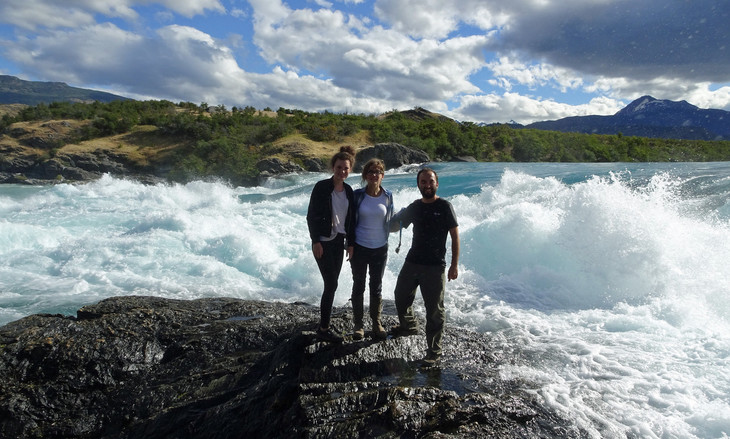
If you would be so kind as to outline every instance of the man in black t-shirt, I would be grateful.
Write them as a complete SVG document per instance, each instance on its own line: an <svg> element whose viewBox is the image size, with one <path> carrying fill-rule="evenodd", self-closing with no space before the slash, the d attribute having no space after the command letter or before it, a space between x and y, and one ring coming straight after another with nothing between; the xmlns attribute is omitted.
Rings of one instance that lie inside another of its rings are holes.
<svg viewBox="0 0 730 439"><path fill-rule="evenodd" d="M415 297L416 289L420 287L426 311L426 325L427 353L424 361L425 365L434 365L441 359L443 328L445 319L444 298L446 264L445 260L447 235L451 235L451 259L447 274L449 281L458 277L459 240L457 220L450 202L435 195L438 188L438 177L435 171L429 168L422 168L417 175L417 182L422 198L413 202L394 217L390 224L399 224L403 227L414 224L412 244L398 277L395 289L395 302L400 324L391 331L394 336L417 334L417 323L412 307Z"/></svg>

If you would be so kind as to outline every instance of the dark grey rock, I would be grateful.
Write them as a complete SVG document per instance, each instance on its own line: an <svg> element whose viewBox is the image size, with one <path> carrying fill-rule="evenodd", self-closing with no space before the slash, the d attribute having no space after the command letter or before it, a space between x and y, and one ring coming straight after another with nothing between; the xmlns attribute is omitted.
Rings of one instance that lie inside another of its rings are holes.
<svg viewBox="0 0 730 439"><path fill-rule="evenodd" d="M64 137L55 133L50 133L40 136L29 136L21 140L22 143L28 146L33 148L44 149L48 150L62 146L65 140Z"/></svg>
<svg viewBox="0 0 730 439"><path fill-rule="evenodd" d="M42 180L61 180L86 181L93 180L99 178L100 174L88 171L75 166L74 162L68 156L59 156L38 163L33 166L24 172L27 177Z"/></svg>
<svg viewBox="0 0 730 439"><path fill-rule="evenodd" d="M425 152L407 147L396 143L381 143L373 146L364 148L359 151L356 156L356 163L353 171L360 172L364 164L372 158L379 158L385 162L386 169L392 169L409 164L416 164L429 162L430 158Z"/></svg>
<svg viewBox="0 0 730 439"><path fill-rule="evenodd" d="M126 168L123 160L119 157L110 157L102 151L97 151L93 153L85 153L72 156L69 156L69 160L73 163L74 166L89 172L100 174L100 175L106 173L117 175L122 175L128 173L128 169Z"/></svg>
<svg viewBox="0 0 730 439"><path fill-rule="evenodd" d="M451 159L451 161L458 162L477 162L476 158L472 156L456 156Z"/></svg>
<svg viewBox="0 0 730 439"><path fill-rule="evenodd" d="M304 165L306 170L310 172L325 172L326 168L322 160L318 158L309 158L304 160Z"/></svg>
<svg viewBox="0 0 730 439"><path fill-rule="evenodd" d="M260 160L256 165L260 173L266 175L264 176L274 175L297 172L303 172L304 170L301 166L290 161L285 162L275 157L273 158L268 158Z"/></svg>
<svg viewBox="0 0 730 439"><path fill-rule="evenodd" d="M20 173L35 165L35 160L30 157L17 157L10 159L4 157L0 157L0 171L4 172L13 173Z"/></svg>
<svg viewBox="0 0 730 439"><path fill-rule="evenodd" d="M75 317L56 315L33 315L0 327L0 437L27 438L284 438L474 438L479 437L576 438L589 436L570 421L540 405L531 390L537 384L501 379L498 372L500 365L522 361L500 348L500 342L487 336L447 325L441 366L424 369L417 364L425 348L424 334L381 341L369 339L333 344L317 342L313 330L318 325L319 309L303 303L285 304L218 298L185 301L136 296L112 298L80 309ZM335 308L332 322L340 328L350 328L349 309ZM386 327L396 322L389 302L384 319Z"/></svg>
<svg viewBox="0 0 730 439"><path fill-rule="evenodd" d="M42 184L52 182L65 182L69 181L82 182L96 180L106 173L120 177L131 177L143 182L160 182L165 180L159 176L155 169L141 169L136 167L122 155L116 155L99 150L95 151L76 154L62 154L43 160L36 157L16 157L12 159L0 158L0 171L2 175L0 181L6 183L27 182L31 181L35 184Z"/></svg>

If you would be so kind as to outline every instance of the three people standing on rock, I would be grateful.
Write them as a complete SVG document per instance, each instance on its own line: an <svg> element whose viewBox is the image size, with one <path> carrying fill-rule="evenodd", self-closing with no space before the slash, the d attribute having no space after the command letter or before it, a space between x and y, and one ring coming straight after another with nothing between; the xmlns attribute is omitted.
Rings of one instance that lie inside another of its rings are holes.
<svg viewBox="0 0 730 439"><path fill-rule="evenodd" d="M398 278L394 294L399 323L392 331L393 336L417 334L417 323L412 307L416 291L420 287L426 311L426 333L427 345L426 364L433 364L441 358L443 331L445 318L444 299L445 281L458 278L459 239L457 219L450 203L436 195L439 177L433 169L423 168L417 173L417 184L422 197L394 215L393 194L382 187L385 166L380 159L369 160L363 168L362 178L368 185L354 192L345 181L354 163L354 152L351 147L344 147L330 161L335 175L329 179L318 182L312 191L307 217L313 252L325 284L321 302L321 321L316 335L322 340L340 343L344 338L329 326L334 295L346 245L353 275L352 299L354 320L353 339L362 339L364 335L364 312L363 299L368 268L370 273L370 314L374 338L384 339L386 334L381 322L382 302L382 279L387 259L387 233L414 224L412 244ZM447 273L445 260L447 235L451 237L451 260Z"/></svg>

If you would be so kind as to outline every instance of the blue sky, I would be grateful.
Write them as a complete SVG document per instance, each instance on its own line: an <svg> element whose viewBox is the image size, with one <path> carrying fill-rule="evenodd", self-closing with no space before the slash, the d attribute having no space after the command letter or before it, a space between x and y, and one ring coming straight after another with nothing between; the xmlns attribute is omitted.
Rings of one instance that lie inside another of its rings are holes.
<svg viewBox="0 0 730 439"><path fill-rule="evenodd" d="M420 106L459 120L481 123L552 120L569 116L613 114L641 95L651 95L658 99L685 100L701 108L730 109L730 1L702 0L250 0L5 0L0 5L0 73L37 81L60 81L76 87L98 89L137 99L162 99L227 106L375 114Z"/></svg>

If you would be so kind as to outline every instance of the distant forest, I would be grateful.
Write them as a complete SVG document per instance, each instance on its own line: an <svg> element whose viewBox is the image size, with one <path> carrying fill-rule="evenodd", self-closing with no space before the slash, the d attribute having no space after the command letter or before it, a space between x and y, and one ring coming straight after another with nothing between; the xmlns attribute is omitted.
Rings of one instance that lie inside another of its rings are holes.
<svg viewBox="0 0 730 439"><path fill-rule="evenodd" d="M275 112L269 109L262 112L252 107L227 109L223 106L211 107L204 103L199 105L184 102L119 100L106 103L80 103L58 102L27 107L13 116L6 114L0 120L0 132L4 132L14 122L60 119L89 120L74 142L124 133L140 125L155 126L160 134L186 139L177 154L176 166L180 172L204 175L239 174L256 175L255 162L277 152L276 141L294 134L302 135L315 142L337 143L364 130L371 144L393 142L425 151L434 160L448 161L460 156L470 156L479 161L506 162L617 162L730 161L730 142L644 138L619 135L596 135L515 128L503 124L487 125L456 121L418 108L408 111L394 111L381 115L317 113L281 108Z"/></svg>

